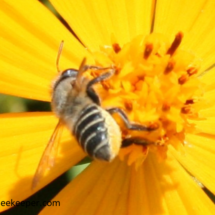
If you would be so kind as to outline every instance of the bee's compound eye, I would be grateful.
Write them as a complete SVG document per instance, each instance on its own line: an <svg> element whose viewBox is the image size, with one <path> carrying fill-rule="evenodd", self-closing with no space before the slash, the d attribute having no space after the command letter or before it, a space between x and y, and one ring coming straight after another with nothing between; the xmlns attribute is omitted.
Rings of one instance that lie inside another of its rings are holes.
<svg viewBox="0 0 215 215"><path fill-rule="evenodd" d="M61 79L62 77L63 79L69 77L76 77L78 72L78 70L74 69L67 69L63 71L61 75Z"/></svg>
<svg viewBox="0 0 215 215"><path fill-rule="evenodd" d="M60 84L61 84L66 80L70 79L70 83L72 78L72 80L75 80L76 79L78 72L78 70L74 69L67 69L65 70L61 73L59 78L58 79L55 83L53 88L56 89L59 85Z"/></svg>

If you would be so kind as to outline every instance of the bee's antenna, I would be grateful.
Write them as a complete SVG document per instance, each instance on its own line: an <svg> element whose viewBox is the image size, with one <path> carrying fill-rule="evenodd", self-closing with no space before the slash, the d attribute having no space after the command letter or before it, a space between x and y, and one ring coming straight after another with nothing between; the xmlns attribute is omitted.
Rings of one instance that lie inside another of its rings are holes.
<svg viewBox="0 0 215 215"><path fill-rule="evenodd" d="M62 40L60 44L58 52L56 61L56 65L58 73L62 72L61 71L59 68L59 62L60 58L63 48L64 41Z"/></svg>
<svg viewBox="0 0 215 215"><path fill-rule="evenodd" d="M76 85L80 90L81 85L80 87L80 82L82 74L87 70L86 61L86 57L84 58L83 59L81 63L79 68L78 73L76 80Z"/></svg>

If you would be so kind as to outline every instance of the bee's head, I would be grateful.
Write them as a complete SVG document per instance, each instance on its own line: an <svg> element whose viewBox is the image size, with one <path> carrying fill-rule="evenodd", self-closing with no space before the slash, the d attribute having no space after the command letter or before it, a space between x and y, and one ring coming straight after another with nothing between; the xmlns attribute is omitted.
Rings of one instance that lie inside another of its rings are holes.
<svg viewBox="0 0 215 215"><path fill-rule="evenodd" d="M75 82L77 75L78 71L75 69L67 69L65 70L64 70L55 82L53 86L52 99L52 103L51 101L53 111L57 114L59 117L64 110L65 105L67 102L68 93L72 91L73 87L73 83Z"/></svg>
<svg viewBox="0 0 215 215"><path fill-rule="evenodd" d="M63 71L54 84L53 88L52 99L52 103L51 101L53 111L55 112L57 116L60 116L64 111L64 109L67 103L69 98L74 98L81 95L86 95L95 103L99 105L100 105L100 101L99 97L96 93L92 87L88 88L87 85L89 81L86 77L82 76L83 72L79 70L73 69L70 68Z"/></svg>
<svg viewBox="0 0 215 215"><path fill-rule="evenodd" d="M85 68L85 62L86 61L85 57L81 64L80 68L78 70L76 69L71 68L67 69L62 72L61 73L54 85L53 89L55 90L60 85L71 85L71 88L79 92L84 90L89 80L88 81L85 77L84 79L83 73L88 70L86 69Z"/></svg>

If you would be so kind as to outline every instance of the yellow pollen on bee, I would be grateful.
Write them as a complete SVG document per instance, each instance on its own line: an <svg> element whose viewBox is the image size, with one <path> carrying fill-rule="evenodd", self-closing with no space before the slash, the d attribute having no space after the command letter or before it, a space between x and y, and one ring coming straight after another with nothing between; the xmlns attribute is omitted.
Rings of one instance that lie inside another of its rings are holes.
<svg viewBox="0 0 215 215"><path fill-rule="evenodd" d="M195 132L195 126L192 125L191 120L195 119L199 119L198 112L202 104L198 105L199 98L201 94L200 86L203 86L198 78L198 74L200 70L200 60L192 53L179 48L183 38L183 33L179 32L171 41L163 35L153 33L147 36L138 36L128 43L120 47L118 43L115 43L111 46L103 46L100 51L94 53L95 63L100 66L116 68L115 74L108 80L103 82L97 88L97 92L101 98L103 107L118 107L124 110L130 121L149 127L153 131L133 131L126 129L123 123L116 120L122 131L122 138L133 137L140 137L148 140L150 144L142 145L137 145L133 144L120 150L119 155L120 159L127 161L128 165L134 164L138 167L143 162L149 153L155 153L160 160L166 159L166 154L170 145L177 149L184 145L184 140L187 129L191 132ZM98 75L99 71L92 71L92 75Z"/></svg>

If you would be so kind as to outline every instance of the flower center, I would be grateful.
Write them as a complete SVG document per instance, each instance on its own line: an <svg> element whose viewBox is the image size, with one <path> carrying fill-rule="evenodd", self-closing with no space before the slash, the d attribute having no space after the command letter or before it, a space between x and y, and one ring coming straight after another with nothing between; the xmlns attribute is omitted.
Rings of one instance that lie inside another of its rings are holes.
<svg viewBox="0 0 215 215"><path fill-rule="evenodd" d="M94 53L96 65L104 67L113 66L116 68L116 74L110 79L102 82L96 89L102 100L102 107L117 107L121 108L126 112L129 119L133 122L148 126L158 126L156 130L148 132L144 131L131 131L126 128L121 121L120 118L114 117L120 126L123 134L123 138L134 137L140 137L146 139L149 144L143 145L139 145L133 144L127 147L121 149L119 155L121 159L129 158L127 161L129 165L134 162L138 165L142 163L149 151L157 154L160 159L165 159L167 150L169 145L173 146L178 150L184 146L185 131L195 132L195 127L192 123L194 119L198 119L198 114L199 108L198 102L203 93L201 80L198 77L200 62L194 55L179 48L184 34L179 32L175 37L174 42L170 42L162 35L152 33L146 37L138 36L130 42L121 47L116 42L111 46L103 46L100 51ZM98 76L100 71L93 70L91 73L94 77Z"/></svg>

